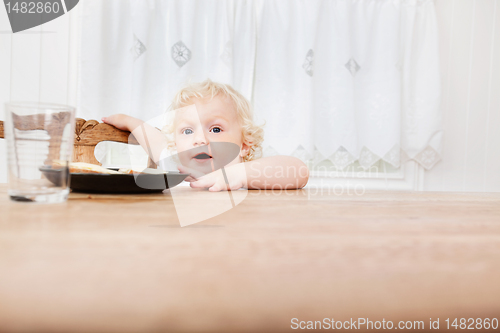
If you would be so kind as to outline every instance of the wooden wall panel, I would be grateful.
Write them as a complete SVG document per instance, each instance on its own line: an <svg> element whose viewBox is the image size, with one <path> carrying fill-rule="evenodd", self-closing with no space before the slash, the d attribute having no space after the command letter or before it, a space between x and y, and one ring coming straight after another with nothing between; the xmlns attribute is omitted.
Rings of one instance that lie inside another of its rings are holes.
<svg viewBox="0 0 500 333"><path fill-rule="evenodd" d="M443 160L431 170L424 173L424 190L435 191L489 191L500 192L500 98L500 0L435 0L439 28L443 95L442 106L444 118L444 145Z"/></svg>
<svg viewBox="0 0 500 333"><path fill-rule="evenodd" d="M11 56L11 49L12 35L10 32L10 27L6 11L0 10L0 120L5 120L4 111L4 103L8 101L10 97L10 86L11 74L10 70ZM7 159L5 158L7 153L6 144L5 140L0 139L0 162L0 183L4 183L7 182Z"/></svg>
<svg viewBox="0 0 500 333"><path fill-rule="evenodd" d="M444 84L450 81L451 76L450 72L451 68L451 63L447 60L451 58L453 26L455 17L455 8L456 0L440 0L435 2L439 36L440 66L441 70L442 90L441 92L442 96L441 106L443 110L447 110L449 107L449 98L446 97L450 94L449 88L449 84ZM444 171L445 163L442 161L436 164L430 172L426 172L424 176L424 190L431 191L438 191L443 189ZM443 112L444 122L446 122L446 112Z"/></svg>
<svg viewBox="0 0 500 333"><path fill-rule="evenodd" d="M43 32L40 36L41 40L41 68L40 89L41 101L52 103L67 104L68 76L68 57L69 51L68 47L69 33L69 15L63 15L63 16L46 23L41 26Z"/></svg>
<svg viewBox="0 0 500 333"><path fill-rule="evenodd" d="M41 75L40 58L41 51L40 44L40 35L41 27L39 26L28 30L11 35L12 39L11 80L11 101L40 101L40 73Z"/></svg>
<svg viewBox="0 0 500 333"><path fill-rule="evenodd" d="M495 1L475 0L475 8L473 20L474 24L472 28L472 38L470 47L471 55L469 66L469 73L467 101L466 130L466 144L464 148L465 164L463 182L463 191L482 191L485 167L486 141L488 111L489 83L490 73L492 37L494 33L493 25Z"/></svg>
<svg viewBox="0 0 500 333"><path fill-rule="evenodd" d="M446 93L445 98L448 98L446 109L443 110L444 114L444 132L445 130L443 157L443 189L449 191L462 191L466 160L465 153L466 138L465 136L466 130L467 100L470 76L469 63L471 55L470 48L472 33L473 17L471 14L474 9L474 1L462 1L460 5L456 4L455 7L451 38L451 56L448 60L450 67L448 82L450 86L445 88Z"/></svg>
<svg viewBox="0 0 500 333"><path fill-rule="evenodd" d="M486 128L487 134L485 144L487 148L486 151L483 185L484 191L489 191L500 192L500 1L496 0L494 23L494 28L495 34L493 47L491 47L491 55L490 74L488 92L488 104L487 108L488 112L487 124Z"/></svg>

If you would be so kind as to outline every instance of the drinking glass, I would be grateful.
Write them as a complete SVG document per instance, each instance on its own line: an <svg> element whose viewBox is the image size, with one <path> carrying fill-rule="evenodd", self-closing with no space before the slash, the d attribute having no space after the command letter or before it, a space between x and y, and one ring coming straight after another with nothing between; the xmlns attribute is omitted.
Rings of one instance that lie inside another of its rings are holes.
<svg viewBox="0 0 500 333"><path fill-rule="evenodd" d="M66 201L69 193L69 165L72 155L75 121L75 109L69 106L55 104L22 102L5 103L5 137L7 141L9 191L9 195L12 200L17 201L47 203L58 203Z"/></svg>

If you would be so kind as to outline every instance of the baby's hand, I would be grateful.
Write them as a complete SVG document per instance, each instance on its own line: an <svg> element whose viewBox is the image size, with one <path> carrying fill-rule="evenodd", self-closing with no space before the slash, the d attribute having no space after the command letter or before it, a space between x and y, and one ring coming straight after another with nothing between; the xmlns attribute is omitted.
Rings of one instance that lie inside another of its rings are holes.
<svg viewBox="0 0 500 333"><path fill-rule="evenodd" d="M207 188L213 192L229 190L237 190L243 187L246 187L246 175L243 163L242 163L231 166L227 167L226 166L225 170L227 178L229 184L227 184L223 174L222 169L216 171L205 175L195 179L194 178L186 179L186 181L189 181L192 188Z"/></svg>
<svg viewBox="0 0 500 333"><path fill-rule="evenodd" d="M121 114L116 114L106 117L102 117L102 121L107 124L111 125L119 129L127 131L131 131L130 127L129 126L129 120L131 117L127 115Z"/></svg>
<svg viewBox="0 0 500 333"><path fill-rule="evenodd" d="M178 169L180 173L187 174L189 174L189 176L184 179L184 181L189 182L194 182L205 175L206 174L202 172L194 169L192 169L182 165L177 165L177 169Z"/></svg>

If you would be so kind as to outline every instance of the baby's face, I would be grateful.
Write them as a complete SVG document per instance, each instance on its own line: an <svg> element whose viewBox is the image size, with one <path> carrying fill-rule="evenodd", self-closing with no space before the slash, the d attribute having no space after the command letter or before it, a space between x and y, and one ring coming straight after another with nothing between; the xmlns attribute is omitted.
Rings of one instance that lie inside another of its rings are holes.
<svg viewBox="0 0 500 333"><path fill-rule="evenodd" d="M213 98L197 99L190 100L195 105L188 106L177 111L174 122L174 135L176 148L183 165L187 167L191 167L195 169L207 169L207 173L210 172L210 166L213 166L210 148L206 147L210 142L229 142L235 144L240 150L240 154L245 151L246 147L244 147L242 140L242 129L240 125L235 107L231 101L225 97L219 96ZM228 165L240 162L240 155L239 155ZM204 148L192 149L204 146Z"/></svg>

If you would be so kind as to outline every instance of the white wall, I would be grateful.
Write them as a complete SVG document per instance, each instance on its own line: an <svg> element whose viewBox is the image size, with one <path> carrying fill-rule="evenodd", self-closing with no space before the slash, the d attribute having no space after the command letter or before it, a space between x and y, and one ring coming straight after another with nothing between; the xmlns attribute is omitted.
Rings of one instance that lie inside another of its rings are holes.
<svg viewBox="0 0 500 333"><path fill-rule="evenodd" d="M445 130L443 159L432 170L425 172L424 183L424 190L441 191L489 191L500 192L500 0L435 0L440 33L440 41L443 94L444 130Z"/></svg>
<svg viewBox="0 0 500 333"><path fill-rule="evenodd" d="M419 179L424 190L437 191L491 191L500 192L500 0L435 0L439 26L442 70L444 126L445 134L443 160ZM78 6L68 14L24 33L11 34L5 10L0 5L0 73L0 104L12 100L33 100L76 105L77 45L76 19ZM0 182L6 182L6 158L1 158L0 163ZM0 140L0 156L6 156L4 140Z"/></svg>

